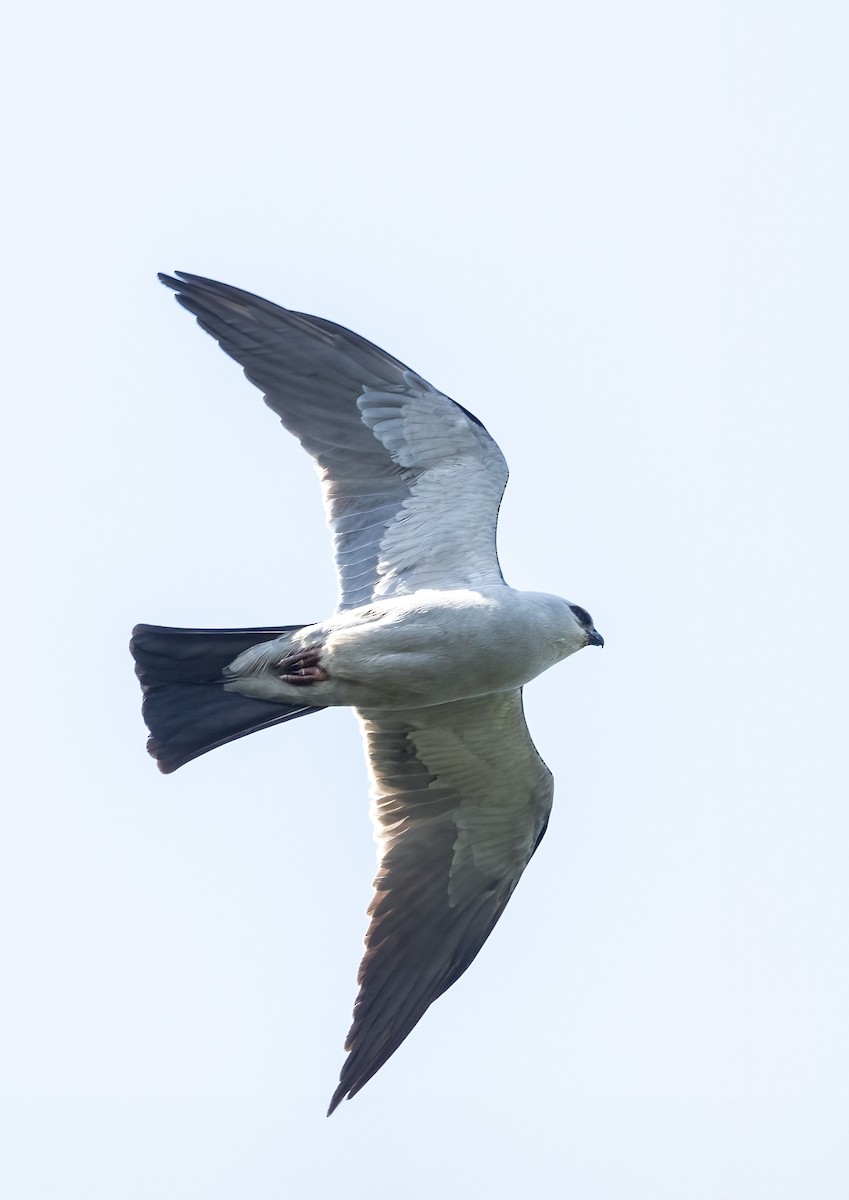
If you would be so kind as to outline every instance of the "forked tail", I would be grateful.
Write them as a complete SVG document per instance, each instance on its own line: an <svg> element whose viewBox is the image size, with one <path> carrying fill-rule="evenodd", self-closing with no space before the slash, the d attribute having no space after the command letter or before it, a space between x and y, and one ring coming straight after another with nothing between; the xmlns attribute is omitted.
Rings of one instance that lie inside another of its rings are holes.
<svg viewBox="0 0 849 1200"><path fill-rule="evenodd" d="M144 695L142 713L151 735L146 746L163 773L168 773L208 751L260 729L321 710L320 706L280 704L244 696L225 688L224 669L247 648L297 630L304 626L246 629L184 629L141 624L134 628L130 646Z"/></svg>

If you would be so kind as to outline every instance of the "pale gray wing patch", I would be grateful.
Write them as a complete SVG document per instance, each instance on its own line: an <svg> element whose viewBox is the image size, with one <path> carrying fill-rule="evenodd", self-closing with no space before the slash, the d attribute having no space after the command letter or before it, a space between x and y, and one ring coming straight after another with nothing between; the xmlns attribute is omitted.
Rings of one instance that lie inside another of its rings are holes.
<svg viewBox="0 0 849 1200"><path fill-rule="evenodd" d="M495 523L507 473L499 449L478 420L390 355L354 333L323 319L287 310L237 288L180 272L180 278L159 277L177 292L177 299L243 368L248 379L264 392L266 401L314 459L319 472L328 521L333 531L340 591L339 608L356 607L377 595L385 596L422 586L467 586L501 579L495 552ZM389 410L368 423L377 406Z"/></svg>
<svg viewBox="0 0 849 1200"><path fill-rule="evenodd" d="M474 959L498 919L543 834L551 806L552 778L532 744L523 718L520 693L514 692L403 713L374 712L361 715L372 782L373 816L381 849L353 1023L346 1045L349 1052L330 1109L360 1089L400 1045L432 1002L456 981Z"/></svg>
<svg viewBox="0 0 849 1200"><path fill-rule="evenodd" d="M496 551L497 513L509 473L501 451L480 423L469 419L465 411L416 377L407 375L405 390L366 388L357 401L364 420L401 470L409 472L409 493L393 520L388 524L380 542L375 595L388 596L411 593L422 588L446 586L484 586L503 582Z"/></svg>

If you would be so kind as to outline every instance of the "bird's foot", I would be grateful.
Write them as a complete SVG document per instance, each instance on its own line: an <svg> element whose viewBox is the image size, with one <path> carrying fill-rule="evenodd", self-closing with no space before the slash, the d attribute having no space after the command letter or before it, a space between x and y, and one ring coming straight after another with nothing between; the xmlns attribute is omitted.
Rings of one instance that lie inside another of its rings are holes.
<svg viewBox="0 0 849 1200"><path fill-rule="evenodd" d="M278 661L279 677L283 682L300 686L305 686L328 680L328 674L320 665L320 651L315 649L293 653L285 656Z"/></svg>

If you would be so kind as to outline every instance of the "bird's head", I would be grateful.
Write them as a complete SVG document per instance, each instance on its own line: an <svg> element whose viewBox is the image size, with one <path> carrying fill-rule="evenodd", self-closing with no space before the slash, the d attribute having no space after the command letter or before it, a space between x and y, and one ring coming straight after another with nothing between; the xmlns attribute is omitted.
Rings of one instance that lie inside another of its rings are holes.
<svg viewBox="0 0 849 1200"><path fill-rule="evenodd" d="M593 621L590 615L585 609L578 605L569 603L569 608L576 622L580 628L582 637L582 646L604 646L604 639L595 628Z"/></svg>

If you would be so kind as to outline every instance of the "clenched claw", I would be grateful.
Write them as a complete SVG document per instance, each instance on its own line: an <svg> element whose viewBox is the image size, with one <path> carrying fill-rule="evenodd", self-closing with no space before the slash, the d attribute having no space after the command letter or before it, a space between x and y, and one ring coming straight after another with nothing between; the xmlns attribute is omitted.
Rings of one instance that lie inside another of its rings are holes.
<svg viewBox="0 0 849 1200"><path fill-rule="evenodd" d="M301 687L328 680L328 674L320 665L320 652L316 649L287 655L280 659L277 665L280 669L280 678L283 682Z"/></svg>

